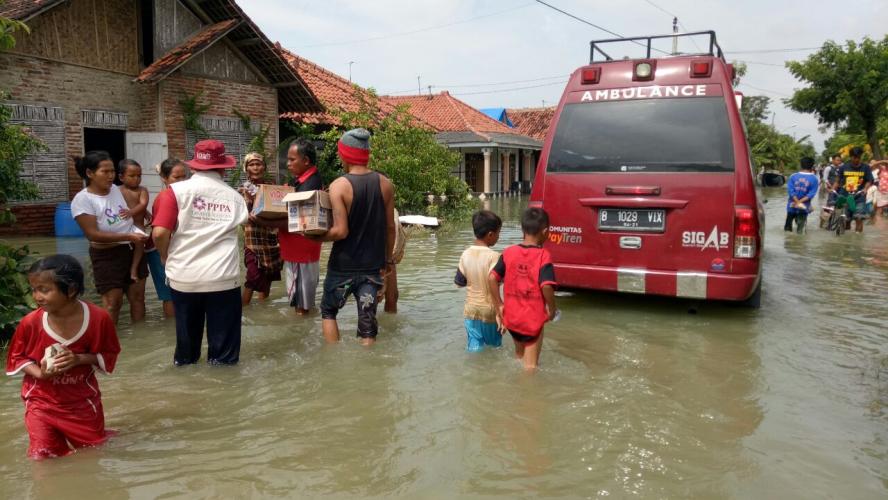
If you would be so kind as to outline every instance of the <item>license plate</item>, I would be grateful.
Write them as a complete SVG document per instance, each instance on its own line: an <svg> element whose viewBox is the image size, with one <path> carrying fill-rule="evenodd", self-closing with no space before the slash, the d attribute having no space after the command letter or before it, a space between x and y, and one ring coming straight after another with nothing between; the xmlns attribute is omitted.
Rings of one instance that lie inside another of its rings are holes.
<svg viewBox="0 0 888 500"><path fill-rule="evenodd" d="M599 210L598 221L598 226L599 230L608 231L630 231L653 232L664 232L665 228L665 209L632 209L610 208L603 208Z"/></svg>

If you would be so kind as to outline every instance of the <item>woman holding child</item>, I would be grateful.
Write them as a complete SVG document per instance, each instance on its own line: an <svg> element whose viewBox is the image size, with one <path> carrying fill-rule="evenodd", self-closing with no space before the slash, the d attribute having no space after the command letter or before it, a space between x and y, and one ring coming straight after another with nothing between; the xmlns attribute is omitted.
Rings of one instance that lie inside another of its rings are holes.
<svg viewBox="0 0 888 500"><path fill-rule="evenodd" d="M75 158L76 170L86 183L86 187L75 196L71 204L72 215L90 242L89 254L92 265L95 285L102 299L103 306L107 309L113 321L117 322L125 292L130 303L130 312L133 322L144 318L144 293L139 297L135 296L136 289L130 286L133 282L131 273L135 249L147 239L146 234L135 228L127 202L124 198L119 187L114 184L117 173L110 155L104 151L90 151L81 158ZM143 280L147 275L140 272L137 277Z"/></svg>

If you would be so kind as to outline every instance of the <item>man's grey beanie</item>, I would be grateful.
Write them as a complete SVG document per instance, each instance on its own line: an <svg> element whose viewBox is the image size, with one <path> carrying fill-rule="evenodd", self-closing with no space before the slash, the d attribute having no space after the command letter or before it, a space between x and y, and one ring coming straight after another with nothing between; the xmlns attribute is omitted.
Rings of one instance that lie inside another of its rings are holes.
<svg viewBox="0 0 888 500"><path fill-rule="evenodd" d="M349 147L370 150L370 141L371 133L367 130L363 128L355 128L344 133L340 141L343 144Z"/></svg>

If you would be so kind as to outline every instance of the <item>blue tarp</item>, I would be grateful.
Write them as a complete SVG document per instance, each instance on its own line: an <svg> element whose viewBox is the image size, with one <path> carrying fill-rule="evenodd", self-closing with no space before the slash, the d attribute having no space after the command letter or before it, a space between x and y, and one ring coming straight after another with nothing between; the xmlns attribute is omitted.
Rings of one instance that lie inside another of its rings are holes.
<svg viewBox="0 0 888 500"><path fill-rule="evenodd" d="M494 119L503 123L510 127L514 128L514 124L510 120L506 112L506 108L484 108L479 110Z"/></svg>

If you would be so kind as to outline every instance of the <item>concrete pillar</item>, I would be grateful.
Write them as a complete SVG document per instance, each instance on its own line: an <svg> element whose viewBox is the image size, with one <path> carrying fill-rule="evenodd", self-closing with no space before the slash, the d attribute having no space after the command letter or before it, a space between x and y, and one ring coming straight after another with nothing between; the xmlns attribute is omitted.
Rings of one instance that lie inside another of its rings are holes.
<svg viewBox="0 0 888 500"><path fill-rule="evenodd" d="M483 189L484 193L491 193L490 183L491 163L490 164L491 156L491 150L488 148L483 148L482 151L484 159L483 178Z"/></svg>
<svg viewBox="0 0 888 500"><path fill-rule="evenodd" d="M510 153L508 151L503 154L503 163L502 167L503 175L503 185L501 190L504 192L510 192L511 180Z"/></svg>
<svg viewBox="0 0 888 500"><path fill-rule="evenodd" d="M524 150L523 167L523 179L525 182L529 182L533 181L533 150Z"/></svg>

